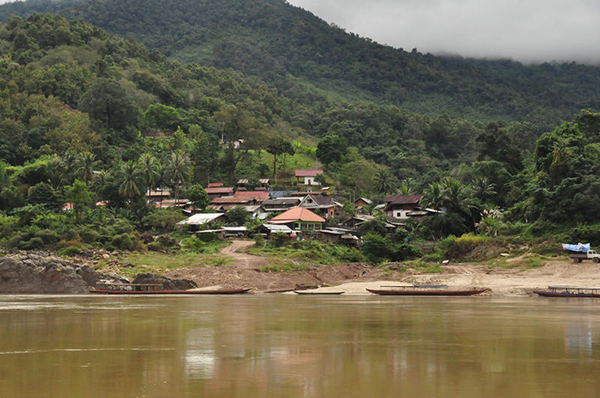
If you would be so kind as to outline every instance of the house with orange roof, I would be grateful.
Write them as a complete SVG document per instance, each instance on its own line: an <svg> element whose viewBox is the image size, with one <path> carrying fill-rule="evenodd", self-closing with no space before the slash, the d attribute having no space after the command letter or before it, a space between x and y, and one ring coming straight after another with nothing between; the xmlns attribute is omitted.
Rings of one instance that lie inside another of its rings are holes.
<svg viewBox="0 0 600 398"><path fill-rule="evenodd" d="M284 224L295 230L318 230L322 229L323 225L326 221L326 220L305 207L295 207L273 218L268 222L271 224Z"/></svg>

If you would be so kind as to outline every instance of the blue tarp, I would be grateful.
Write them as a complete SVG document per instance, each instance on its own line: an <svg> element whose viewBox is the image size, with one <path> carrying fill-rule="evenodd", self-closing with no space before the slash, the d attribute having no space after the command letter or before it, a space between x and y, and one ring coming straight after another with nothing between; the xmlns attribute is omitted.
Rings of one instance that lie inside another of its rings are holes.
<svg viewBox="0 0 600 398"><path fill-rule="evenodd" d="M585 252L589 251L591 247L590 243L582 244L583 243L573 244L564 244L563 242L562 246L564 251L565 250L576 252Z"/></svg>

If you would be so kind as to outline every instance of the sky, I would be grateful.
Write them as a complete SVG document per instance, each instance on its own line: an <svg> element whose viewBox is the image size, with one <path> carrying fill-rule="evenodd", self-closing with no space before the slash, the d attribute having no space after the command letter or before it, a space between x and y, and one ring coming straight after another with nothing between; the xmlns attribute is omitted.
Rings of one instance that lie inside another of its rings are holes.
<svg viewBox="0 0 600 398"><path fill-rule="evenodd" d="M458 55L465 57L494 59L507 58L525 63L560 62L571 62L600 65L600 0L368 0L286 0L291 4L311 12L329 23L333 23L347 31L369 38L379 43L410 51L415 48L422 53Z"/></svg>

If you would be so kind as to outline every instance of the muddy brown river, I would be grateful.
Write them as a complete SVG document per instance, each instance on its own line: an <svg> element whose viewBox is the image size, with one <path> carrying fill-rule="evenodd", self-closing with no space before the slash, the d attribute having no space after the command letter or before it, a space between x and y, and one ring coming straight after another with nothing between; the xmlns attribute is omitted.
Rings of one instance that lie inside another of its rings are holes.
<svg viewBox="0 0 600 398"><path fill-rule="evenodd" d="M233 297L182 296L178 297L0 296L0 397L595 397L600 389L600 299L494 298L412 298L365 296L306 297L286 295L251 296Z"/></svg>

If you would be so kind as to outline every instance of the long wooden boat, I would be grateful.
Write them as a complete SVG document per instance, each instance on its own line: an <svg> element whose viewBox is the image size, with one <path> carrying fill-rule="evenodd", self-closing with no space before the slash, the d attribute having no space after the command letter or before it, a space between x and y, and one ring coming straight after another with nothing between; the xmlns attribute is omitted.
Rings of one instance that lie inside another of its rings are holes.
<svg viewBox="0 0 600 398"><path fill-rule="evenodd" d="M549 286L547 290L534 290L533 292L538 295L544 297L553 297L576 298L593 298L595 297L600 298L600 288L577 287L559 286Z"/></svg>
<svg viewBox="0 0 600 398"><path fill-rule="evenodd" d="M344 291L321 291L301 290L302 291L295 290L294 293L301 295L340 295L344 293Z"/></svg>
<svg viewBox="0 0 600 398"><path fill-rule="evenodd" d="M190 290L163 290L163 286L160 284L98 284L95 290L91 290L91 293L100 294L127 295L160 295L187 294L200 295L220 295L243 294L251 290L251 288L225 289Z"/></svg>
<svg viewBox="0 0 600 398"><path fill-rule="evenodd" d="M487 289L454 289L438 288L437 286L429 287L433 285L418 285L414 286L395 286L390 288L378 289L366 289L368 292L379 295L389 295L412 296L470 296L479 294L485 292Z"/></svg>

